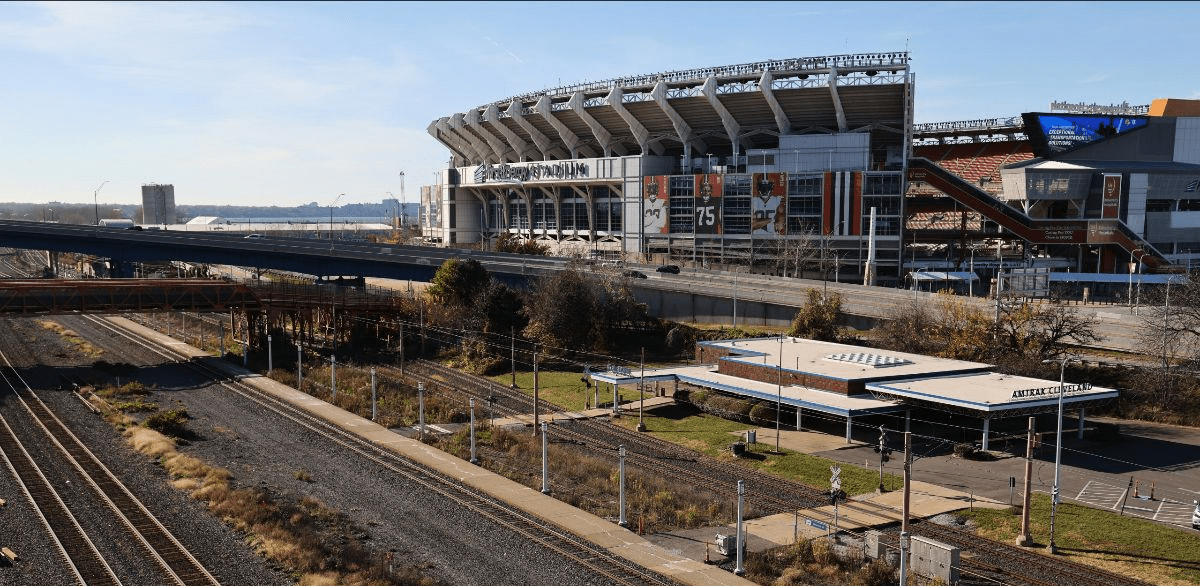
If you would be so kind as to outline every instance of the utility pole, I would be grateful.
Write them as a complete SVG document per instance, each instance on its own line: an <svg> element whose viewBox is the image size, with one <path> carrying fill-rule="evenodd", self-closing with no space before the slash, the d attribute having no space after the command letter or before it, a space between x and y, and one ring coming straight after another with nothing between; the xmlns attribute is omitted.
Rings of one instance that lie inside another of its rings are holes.
<svg viewBox="0 0 1200 586"><path fill-rule="evenodd" d="M912 439L912 433L907 431L904 434L904 450L905 454L903 470L904 480L904 491L902 505L902 522L900 538L900 586L907 586L907 562L909 546L909 525L911 482L911 469L913 460Z"/></svg>
<svg viewBox="0 0 1200 586"><path fill-rule="evenodd" d="M535 437L539 434L539 430L538 426L539 422L539 383L538 368L537 345L535 342L534 346L533 357L534 398L534 419L533 428Z"/></svg>
<svg viewBox="0 0 1200 586"><path fill-rule="evenodd" d="M643 420L644 402L644 371L645 369L644 346L641 350L641 372L639 380L639 392L640 396L639 403L639 421L636 430L640 432L646 431L646 427Z"/></svg>
<svg viewBox="0 0 1200 586"><path fill-rule="evenodd" d="M1024 486L1021 527L1020 532L1016 539L1016 545L1028 547L1033 545L1033 540L1030 529L1031 497L1033 466L1033 451L1035 440L1035 417L1028 417L1028 431Z"/></svg>

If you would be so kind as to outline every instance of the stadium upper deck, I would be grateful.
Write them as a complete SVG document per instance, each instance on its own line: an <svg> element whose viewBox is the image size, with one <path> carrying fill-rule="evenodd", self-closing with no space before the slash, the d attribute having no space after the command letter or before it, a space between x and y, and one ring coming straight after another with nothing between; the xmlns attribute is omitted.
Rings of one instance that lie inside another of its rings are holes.
<svg viewBox="0 0 1200 586"><path fill-rule="evenodd" d="M743 153L750 150L777 148L779 135L871 131L873 141L897 147L904 143L910 88L907 52L891 52L788 59L660 73L579 84L519 95L441 118L430 125L427 131L454 153L454 166L459 166L606 157L632 155L681 156Z"/></svg>

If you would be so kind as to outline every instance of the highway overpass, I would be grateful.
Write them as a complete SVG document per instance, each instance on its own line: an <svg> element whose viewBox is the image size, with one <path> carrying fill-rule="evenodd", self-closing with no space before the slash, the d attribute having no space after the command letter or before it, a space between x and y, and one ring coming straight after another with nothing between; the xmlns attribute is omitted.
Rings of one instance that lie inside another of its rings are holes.
<svg viewBox="0 0 1200 586"><path fill-rule="evenodd" d="M235 234L166 231L142 231L51 223L0 220L0 246L89 254L125 262L164 261L169 260L273 269L311 275L348 275L429 282L442 262L451 258L474 258L499 279L516 285L567 267L569 259L428 247L353 243L325 240L276 237L254 239ZM638 266L649 278L629 280L637 299L648 304L650 314L675 321L781 327L787 326L807 298L806 291L813 288L841 293L844 300L843 310L856 325L866 326L879 319L886 319L912 299L929 298L930 293L742 273L686 268L678 275L653 272L653 267ZM1136 318L1119 306L1099 307L1097 319L1098 329L1110 339L1099 346L1117 350L1136 350L1137 342L1131 338L1137 326ZM985 310L995 306L990 300L976 298L968 301Z"/></svg>

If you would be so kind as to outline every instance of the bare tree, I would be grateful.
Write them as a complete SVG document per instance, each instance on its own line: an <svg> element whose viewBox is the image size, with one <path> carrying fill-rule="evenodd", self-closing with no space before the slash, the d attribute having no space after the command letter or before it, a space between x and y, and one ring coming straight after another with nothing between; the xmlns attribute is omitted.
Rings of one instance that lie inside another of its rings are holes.
<svg viewBox="0 0 1200 586"><path fill-rule="evenodd" d="M1140 314L1139 342L1146 352L1157 357L1164 369L1200 358L1200 285L1195 278L1191 279L1181 276L1169 279L1166 287L1160 290L1156 289L1147 293L1147 309Z"/></svg>
<svg viewBox="0 0 1200 586"><path fill-rule="evenodd" d="M1009 298L1009 302L1000 304L1000 318L996 325L998 332L999 351L1014 354L1020 357L1043 360L1057 357L1065 352L1069 344L1087 345L1100 341L1104 338L1094 330L1095 314L1083 314L1068 306L1061 304Z"/></svg>

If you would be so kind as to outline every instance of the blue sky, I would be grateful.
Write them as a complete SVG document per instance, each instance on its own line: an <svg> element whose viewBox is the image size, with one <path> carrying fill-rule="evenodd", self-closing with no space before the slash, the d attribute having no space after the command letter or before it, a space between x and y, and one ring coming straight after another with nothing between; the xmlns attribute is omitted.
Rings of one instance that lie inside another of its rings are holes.
<svg viewBox="0 0 1200 586"><path fill-rule="evenodd" d="M400 199L403 170L406 202L414 202L450 154L425 132L435 119L510 96L581 81L779 58L909 50L916 79L916 121L929 122L1008 116L1047 110L1051 101L1146 104L1160 97L1200 99L1196 42L1200 13L1199 3L767 2L209 3L4 3L0 7L0 202L91 203L98 185L100 202L138 203L143 183L173 183L178 204L327 205L344 192L343 202L377 202L391 194Z"/></svg>

